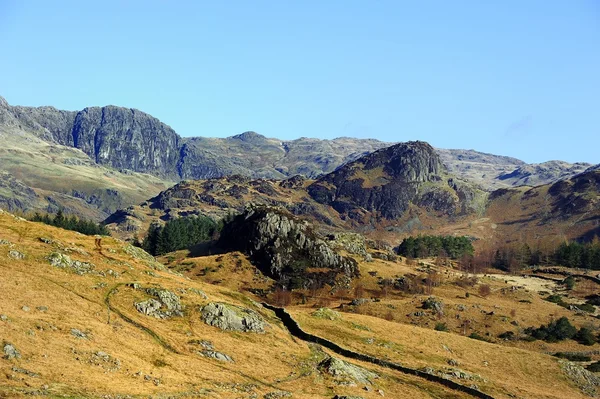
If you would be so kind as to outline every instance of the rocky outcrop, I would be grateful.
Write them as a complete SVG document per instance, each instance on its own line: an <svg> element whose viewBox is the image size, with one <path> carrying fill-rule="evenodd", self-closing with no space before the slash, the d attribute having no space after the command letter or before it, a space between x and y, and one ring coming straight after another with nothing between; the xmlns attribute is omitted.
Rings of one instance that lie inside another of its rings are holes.
<svg viewBox="0 0 600 399"><path fill-rule="evenodd" d="M153 288L148 288L144 291L153 297L145 301L135 303L135 307L140 313L160 319L166 319L177 316L183 316L183 308L179 296L169 290Z"/></svg>
<svg viewBox="0 0 600 399"><path fill-rule="evenodd" d="M399 144L379 150L341 167L334 172L324 176L308 187L309 194L319 203L330 205L340 213L358 221L364 221L366 214L373 214L388 219L395 219L403 216L411 204L417 204L432 211L450 215L461 212L459 197L453 186L444 180L445 169L434 149L427 143L417 141Z"/></svg>
<svg viewBox="0 0 600 399"><path fill-rule="evenodd" d="M229 331L250 332L263 333L265 328L265 323L263 319L257 312L247 309L234 306L229 304L219 303L210 303L201 309L201 319L207 324L225 330Z"/></svg>
<svg viewBox="0 0 600 399"><path fill-rule="evenodd" d="M292 288L306 287L327 284L334 285L340 282L346 284L359 273L356 261L351 258L339 255L322 239L316 233L310 225L279 208L259 206L251 207L224 226L218 244L225 249L241 251L249 255L252 262L266 274L278 280L281 285Z"/></svg>
<svg viewBox="0 0 600 399"><path fill-rule="evenodd" d="M358 383L371 385L375 379L380 377L375 373L333 357L328 357L318 365L319 370L323 371L333 376L336 380L338 384L343 384L345 385Z"/></svg>

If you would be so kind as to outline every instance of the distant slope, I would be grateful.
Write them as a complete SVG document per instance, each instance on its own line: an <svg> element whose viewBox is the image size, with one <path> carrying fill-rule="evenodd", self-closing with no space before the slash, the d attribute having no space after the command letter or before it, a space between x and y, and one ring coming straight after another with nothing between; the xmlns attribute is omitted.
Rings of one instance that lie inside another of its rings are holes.
<svg viewBox="0 0 600 399"><path fill-rule="evenodd" d="M436 149L441 159L450 172L464 179L474 182L491 191L495 189L520 186L533 186L551 183L573 176L585 170L591 164L583 163L570 164L562 161L550 161L539 164L528 164L515 158L484 153L471 150L449 149Z"/></svg>

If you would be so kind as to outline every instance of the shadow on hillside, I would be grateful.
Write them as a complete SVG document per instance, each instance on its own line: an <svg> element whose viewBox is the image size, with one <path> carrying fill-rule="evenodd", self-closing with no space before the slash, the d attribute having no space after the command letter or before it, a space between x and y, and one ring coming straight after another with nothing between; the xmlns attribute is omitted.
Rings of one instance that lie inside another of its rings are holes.
<svg viewBox="0 0 600 399"><path fill-rule="evenodd" d="M188 257L196 257L216 255L224 254L228 252L219 246L218 245L216 240L212 240L214 241L209 241L200 243L193 246L189 248L189 253Z"/></svg>

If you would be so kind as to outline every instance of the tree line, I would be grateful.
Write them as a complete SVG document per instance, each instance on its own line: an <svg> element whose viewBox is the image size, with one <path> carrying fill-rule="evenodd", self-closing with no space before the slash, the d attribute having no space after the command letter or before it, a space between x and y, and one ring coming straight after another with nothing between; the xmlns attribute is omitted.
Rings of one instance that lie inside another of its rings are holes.
<svg viewBox="0 0 600 399"><path fill-rule="evenodd" d="M81 219L73 215L69 216L65 216L62 210L59 209L57 213L53 217L48 214L41 214L37 212L31 217L29 219L30 221L39 222L49 225L73 231L76 231L86 235L110 235L110 231L106 227L91 220Z"/></svg>
<svg viewBox="0 0 600 399"><path fill-rule="evenodd" d="M404 239L398 248L398 254L410 258L414 258L435 257L439 256L457 259L467 255L472 256L474 252L473 246L471 241L468 237L462 236L443 236L425 235L416 237L410 236Z"/></svg>
<svg viewBox="0 0 600 399"><path fill-rule="evenodd" d="M149 253L156 256L183 249L189 248L199 243L213 239L215 234L221 229L221 225L209 218L200 216L198 217L187 217L170 220L163 226L157 223L151 224L148 233L141 244L141 247Z"/></svg>
<svg viewBox="0 0 600 399"><path fill-rule="evenodd" d="M559 265L567 267L596 270L600 270L600 243L597 238L588 243L570 242L564 242L558 246L555 250L543 251L539 249L533 250L525 243L515 247L504 247L496 250L491 265L496 268L508 271L514 272L528 266L547 265Z"/></svg>

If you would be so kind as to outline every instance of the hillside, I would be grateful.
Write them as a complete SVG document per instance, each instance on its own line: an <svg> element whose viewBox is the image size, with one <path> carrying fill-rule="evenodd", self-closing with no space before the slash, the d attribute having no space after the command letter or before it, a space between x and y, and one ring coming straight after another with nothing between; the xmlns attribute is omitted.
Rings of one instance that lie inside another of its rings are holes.
<svg viewBox="0 0 600 399"><path fill-rule="evenodd" d="M251 299L260 300L247 291L239 292L228 287L247 278L268 286L269 279L256 274L246 259L235 253L194 259L233 277L220 281L211 273L201 280L184 277L165 268L146 254L118 240L105 237L95 243L95 238L21 220L6 213L0 213L0 267L2 271L1 290L12 293L0 303L0 335L4 356L0 361L0 394L9 397L23 397L33 395L84 397L194 397L251 398L255 397L332 398L336 395L353 395L365 398L388 397L424 397L457 398L470 396L425 379L331 353L328 349L292 338L275 315ZM407 367L445 369L450 358L460 365L456 375L447 377L460 384L473 385L496 398L519 396L546 398L586 398L569 372L558 359L532 351L476 341L466 337L388 321L365 314L345 314L338 319L315 317L314 309L294 305L290 311L303 328L337 342L345 347L400 361ZM384 276L402 271L391 264L381 262L368 265L369 270L378 269ZM212 309L231 309L228 318L212 318ZM235 331L223 330L218 326L239 329ZM247 318L241 325L236 317Z"/></svg>

